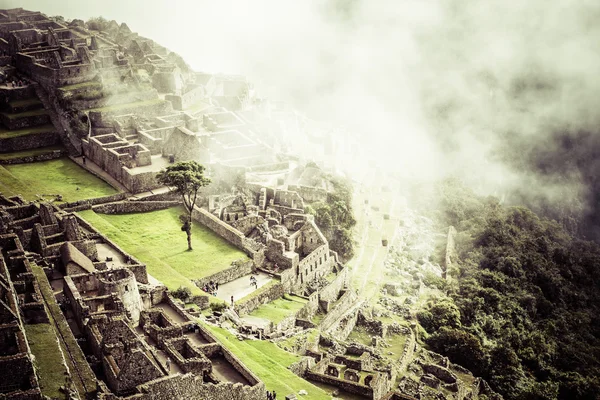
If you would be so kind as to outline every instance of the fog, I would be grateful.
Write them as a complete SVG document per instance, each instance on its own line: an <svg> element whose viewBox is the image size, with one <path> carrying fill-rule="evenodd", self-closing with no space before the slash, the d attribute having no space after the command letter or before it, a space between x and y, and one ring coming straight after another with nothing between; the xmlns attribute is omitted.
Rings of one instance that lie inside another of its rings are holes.
<svg viewBox="0 0 600 400"><path fill-rule="evenodd" d="M409 0L299 1L264 0L242 1L48 1L0 1L3 7L22 7L54 15L83 19L99 16L127 23L131 29L181 54L194 70L246 74L262 95L290 103L312 118L341 125L361 138L361 146L382 170L393 171L416 180L431 180L450 175L459 177L482 194L496 194L510 203L524 203L553 216L575 215L582 206L588 221L600 222L596 208L598 203L597 161L600 85L600 1L568 0L513 2L498 0L413 1ZM352 162L366 164L366 157ZM586 232L591 238L595 229Z"/></svg>

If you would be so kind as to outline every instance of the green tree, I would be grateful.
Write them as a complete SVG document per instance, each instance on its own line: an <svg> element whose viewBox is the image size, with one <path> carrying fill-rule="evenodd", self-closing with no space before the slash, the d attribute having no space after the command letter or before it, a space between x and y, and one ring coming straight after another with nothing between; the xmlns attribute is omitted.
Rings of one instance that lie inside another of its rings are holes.
<svg viewBox="0 0 600 400"><path fill-rule="evenodd" d="M182 196L183 201L187 214L184 219L182 229L187 234L188 250L192 251L191 236L191 225L193 209L200 189L211 183L210 179L204 176L205 171L205 167L195 161L186 161L173 164L162 170L157 174L156 178L158 182L171 188Z"/></svg>

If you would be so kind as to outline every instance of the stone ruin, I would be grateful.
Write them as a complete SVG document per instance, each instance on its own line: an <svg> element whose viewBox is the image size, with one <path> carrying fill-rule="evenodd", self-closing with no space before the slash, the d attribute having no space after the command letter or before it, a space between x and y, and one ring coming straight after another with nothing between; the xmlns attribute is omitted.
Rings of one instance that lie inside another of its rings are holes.
<svg viewBox="0 0 600 400"><path fill-rule="evenodd" d="M231 353L220 345L214 336L174 302L163 286L149 285L145 266L104 238L90 226L86 225L74 215L45 204L26 203L18 198L7 198L0 196L2 223L0 227L0 337L0 369L5 371L0 388L0 397L41 399L43 391L39 386L39 377L34 369L24 326L49 322L48 308L65 315L53 314L65 322L57 337L72 354L73 366L80 373L68 377L64 387L76 397L95 396L100 399L132 398L151 399L177 392L179 398L200 399L229 399L232 392L237 398L250 400L265 397L265 385ZM42 294L41 286L49 287L49 298ZM99 254L106 255L108 251L112 256L100 261ZM34 262L42 273L36 273L32 266Z"/></svg>

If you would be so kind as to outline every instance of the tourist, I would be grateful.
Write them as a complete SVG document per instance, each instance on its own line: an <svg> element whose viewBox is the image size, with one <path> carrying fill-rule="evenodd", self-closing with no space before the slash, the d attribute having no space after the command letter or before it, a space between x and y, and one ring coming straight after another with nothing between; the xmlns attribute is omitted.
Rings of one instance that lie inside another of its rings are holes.
<svg viewBox="0 0 600 400"><path fill-rule="evenodd" d="M276 394L275 390L273 390L272 395L272 399L275 400L276 398Z"/></svg>
<svg viewBox="0 0 600 400"><path fill-rule="evenodd" d="M234 297L232 294L231 299L231 305L233 308L234 304Z"/></svg>
<svg viewBox="0 0 600 400"><path fill-rule="evenodd" d="M83 165L86 165L86 159L85 155L82 155L82 159Z"/></svg>
<svg viewBox="0 0 600 400"><path fill-rule="evenodd" d="M168 357L167 356L166 365L167 372L170 372L171 363L171 359Z"/></svg>
<svg viewBox="0 0 600 400"><path fill-rule="evenodd" d="M272 396L270 391L267 391L267 400L272 400Z"/></svg>
<svg viewBox="0 0 600 400"><path fill-rule="evenodd" d="M215 285L216 290L220 289L219 288L219 284L217 281Z"/></svg>

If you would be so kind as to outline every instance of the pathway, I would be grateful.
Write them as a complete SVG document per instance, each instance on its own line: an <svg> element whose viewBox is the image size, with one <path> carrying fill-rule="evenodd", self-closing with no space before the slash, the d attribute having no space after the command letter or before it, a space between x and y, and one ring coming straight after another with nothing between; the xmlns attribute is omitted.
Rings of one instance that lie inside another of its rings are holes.
<svg viewBox="0 0 600 400"><path fill-rule="evenodd" d="M154 341L150 336L146 334L140 326L135 328L135 331L141 339L145 341L147 345L151 347L155 352L156 357L158 362L165 368L168 356L163 350L159 349ZM171 364L169 374L183 373L183 371L175 361L171 360Z"/></svg>
<svg viewBox="0 0 600 400"><path fill-rule="evenodd" d="M230 303L232 295L234 297L234 301L238 301L247 295L257 290L254 286L250 284L250 275L246 275L227 283L219 285L219 289L217 293L217 298L226 302ZM253 275L257 278L258 289L270 282L273 278L269 275L263 272L259 272Z"/></svg>

